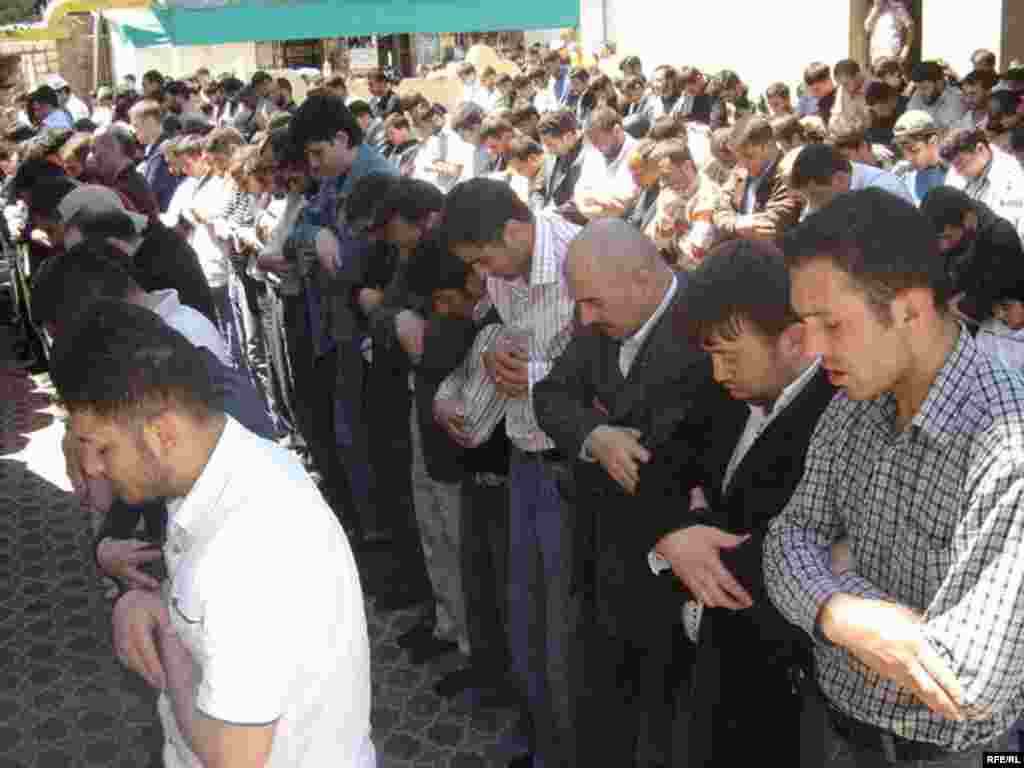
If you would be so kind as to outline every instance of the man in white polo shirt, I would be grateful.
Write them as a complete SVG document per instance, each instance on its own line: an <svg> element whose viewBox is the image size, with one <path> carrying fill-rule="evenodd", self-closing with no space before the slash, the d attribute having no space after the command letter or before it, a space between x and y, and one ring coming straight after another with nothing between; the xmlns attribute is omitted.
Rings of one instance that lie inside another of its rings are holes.
<svg viewBox="0 0 1024 768"><path fill-rule="evenodd" d="M126 303L104 300L94 303L79 325L58 338L50 371L77 437L86 475L109 478L117 496L132 504L159 497L170 498L166 555L168 578L161 591L129 590L114 604L114 641L121 661L162 691L158 708L165 734L164 763L167 768L240 768L260 765L269 768L373 768L376 759L370 736L369 648L363 601L356 566L344 532L299 462L280 447L247 431L215 406L214 389L195 348L148 310Z"/></svg>

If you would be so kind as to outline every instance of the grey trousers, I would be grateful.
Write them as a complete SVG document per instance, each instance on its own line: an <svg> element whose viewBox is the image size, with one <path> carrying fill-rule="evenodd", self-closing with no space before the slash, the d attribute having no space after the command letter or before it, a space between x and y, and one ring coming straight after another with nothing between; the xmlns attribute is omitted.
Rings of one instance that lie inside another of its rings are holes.
<svg viewBox="0 0 1024 768"><path fill-rule="evenodd" d="M461 569L459 532L462 503L462 483L441 483L430 478L425 463L415 398L413 398L410 429L412 441L412 484L414 509L419 526L427 571L433 590L436 614L435 635L439 638L457 642L462 653L469 654L469 647Z"/></svg>

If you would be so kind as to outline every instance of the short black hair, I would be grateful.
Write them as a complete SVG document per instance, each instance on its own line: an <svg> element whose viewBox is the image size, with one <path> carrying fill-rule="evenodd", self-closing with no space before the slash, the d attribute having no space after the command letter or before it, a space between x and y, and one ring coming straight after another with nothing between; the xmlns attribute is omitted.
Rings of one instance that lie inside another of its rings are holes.
<svg viewBox="0 0 1024 768"><path fill-rule="evenodd" d="M443 212L442 233L450 247L461 245L479 246L503 241L503 234L506 223L510 220L529 222L534 220L529 210L507 183L489 178L476 178L458 184L448 193Z"/></svg>
<svg viewBox="0 0 1024 768"><path fill-rule="evenodd" d="M948 227L958 227L962 226L966 214L975 209L974 203L963 191L946 186L938 186L929 191L921 203L920 211L931 224L936 234L940 234Z"/></svg>
<svg viewBox="0 0 1024 768"><path fill-rule="evenodd" d="M910 80L915 83L926 82L939 82L944 80L945 76L943 69L936 61L925 61L917 64L911 69Z"/></svg>
<svg viewBox="0 0 1024 768"><path fill-rule="evenodd" d="M53 176L39 179L32 188L29 209L33 216L44 215L50 218L60 219L56 209L62 199L76 187L76 183L66 176Z"/></svg>
<svg viewBox="0 0 1024 768"><path fill-rule="evenodd" d="M124 300L142 289L122 263L124 257L103 240L93 239L79 244L60 257L46 259L32 278L31 308L34 321L42 325L59 322L62 326L73 325L84 308L90 303L101 298Z"/></svg>
<svg viewBox="0 0 1024 768"><path fill-rule="evenodd" d="M537 128L539 135L551 138L560 138L578 129L579 125L575 115L571 110L562 109L545 113L539 121Z"/></svg>
<svg viewBox="0 0 1024 768"><path fill-rule="evenodd" d="M86 308L80 321L56 339L51 360L51 375L61 402L69 413L88 411L97 416L135 425L158 414L170 406L179 408L204 421L219 411L218 398L202 352L148 309L121 301L100 299Z"/></svg>
<svg viewBox="0 0 1024 768"><path fill-rule="evenodd" d="M56 91L51 87L47 85L42 85L30 94L29 99L32 102L36 102L44 104L56 109L60 106L59 101L59 97Z"/></svg>
<svg viewBox="0 0 1024 768"><path fill-rule="evenodd" d="M274 78L268 73L264 71L257 71L252 76L250 82L250 86L256 87L265 82L272 81Z"/></svg>
<svg viewBox="0 0 1024 768"><path fill-rule="evenodd" d="M831 79L831 68L823 62L813 62L805 68L803 75L805 84L810 85L827 80Z"/></svg>
<svg viewBox="0 0 1024 768"><path fill-rule="evenodd" d="M740 119L736 124L730 137L730 144L735 147L750 145L762 146L771 143L774 139L770 122L763 116L753 114Z"/></svg>
<svg viewBox="0 0 1024 768"><path fill-rule="evenodd" d="M363 142L363 132L358 123L341 98L328 92L319 92L308 96L295 113L289 125L289 129L297 145L304 148L312 142L323 141L333 141L338 132L343 132L348 136L350 148L358 146Z"/></svg>
<svg viewBox="0 0 1024 768"><path fill-rule="evenodd" d="M710 336L717 335L729 339L739 337L742 325L748 323L761 335L774 338L799 320L791 306L789 277L782 252L774 244L758 241L733 240L717 246L690 276L687 288L686 314L688 334L698 343L704 343Z"/></svg>
<svg viewBox="0 0 1024 768"><path fill-rule="evenodd" d="M889 84L881 80L872 80L865 86L864 93L865 102L867 106L891 102L898 100L899 92Z"/></svg>
<svg viewBox="0 0 1024 768"><path fill-rule="evenodd" d="M391 189L398 181L398 177L391 174L377 172L363 176L354 183L351 191L345 201L345 218L351 224L357 224L361 222L372 222L375 218L375 213L381 202L389 193Z"/></svg>
<svg viewBox="0 0 1024 768"><path fill-rule="evenodd" d="M446 242L441 231L433 230L422 237L409 262L407 277L410 291L416 295L428 297L439 290L465 290L468 276L472 268L457 257L446 247Z"/></svg>
<svg viewBox="0 0 1024 768"><path fill-rule="evenodd" d="M42 180L47 178L60 177L66 178L66 174L62 168L42 158L26 159L19 164L11 184L11 191L16 196L27 192L31 193L36 185Z"/></svg>
<svg viewBox="0 0 1024 768"><path fill-rule="evenodd" d="M796 190L804 189L810 183L822 185L829 185L833 176L837 173L852 173L851 163L833 146L826 144L808 144L800 150L792 166L790 179L791 187Z"/></svg>
<svg viewBox="0 0 1024 768"><path fill-rule="evenodd" d="M973 152L980 146L989 147L989 142L986 132L982 129L976 128L970 129L966 128L952 131L942 139L939 150L940 156L945 162L950 163L962 152Z"/></svg>
<svg viewBox="0 0 1024 768"><path fill-rule="evenodd" d="M162 87L164 81L164 77L159 71L155 70L150 70L143 74L143 81L147 80L160 83Z"/></svg>
<svg viewBox="0 0 1024 768"><path fill-rule="evenodd" d="M844 59L837 62L833 70L836 78L845 77L855 77L860 74L861 70L859 63L851 59Z"/></svg>
<svg viewBox="0 0 1024 768"><path fill-rule="evenodd" d="M85 239L94 239L103 240L111 238L129 241L135 240L139 235L130 216L125 211L114 211L92 212L85 209L70 220L67 224L76 227Z"/></svg>
<svg viewBox="0 0 1024 768"><path fill-rule="evenodd" d="M1024 151L1024 124L1013 129L1010 136L1010 147L1012 151L1019 152Z"/></svg>
<svg viewBox="0 0 1024 768"><path fill-rule="evenodd" d="M788 267L793 268L823 257L848 275L865 293L870 304L880 311L879 316L885 318L890 304L897 292L912 288L924 288L932 291L935 307L943 311L952 294L953 286L939 252L937 238L926 217L910 203L884 190L871 188L839 195L826 207L812 214L785 236L783 249Z"/></svg>
<svg viewBox="0 0 1024 768"><path fill-rule="evenodd" d="M481 126L485 118L485 112L479 105L474 102L466 102L459 105L452 117L451 122L451 129L457 133L478 128Z"/></svg>

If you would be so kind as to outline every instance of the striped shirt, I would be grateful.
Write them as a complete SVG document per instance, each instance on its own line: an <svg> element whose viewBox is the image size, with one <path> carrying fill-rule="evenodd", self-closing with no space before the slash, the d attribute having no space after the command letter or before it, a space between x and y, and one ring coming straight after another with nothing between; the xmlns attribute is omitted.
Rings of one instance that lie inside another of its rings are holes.
<svg viewBox="0 0 1024 768"><path fill-rule="evenodd" d="M857 403L840 393L821 417L809 447L805 474L784 512L774 521L764 544L766 590L782 614L815 638L816 679L828 699L848 715L905 738L961 751L1003 735L1024 711L1024 404L1024 380L985 355L963 329L909 427L899 432L895 424L896 405L892 394ZM820 607L837 592L895 601L923 614L923 636L957 676L964 689L964 722L955 722L936 715L905 690L875 674L844 649L826 642L815 625ZM830 570L830 545L848 536L856 566L838 578Z"/></svg>
<svg viewBox="0 0 1024 768"><path fill-rule="evenodd" d="M516 447L528 453L553 449L555 443L538 427L532 401L533 386L549 373L554 363L569 343L573 330L574 306L564 274L564 266L570 242L581 229L556 215L538 214L535 218L535 237L529 283L521 278L510 280L489 276L486 282L487 296L478 311L479 316L484 316L492 303L504 324L512 328L530 330L533 336L530 346L528 370L530 396L509 401L506 413L506 427L509 438Z"/></svg>
<svg viewBox="0 0 1024 768"><path fill-rule="evenodd" d="M505 414L508 398L498 392L487 372L482 359L483 354L500 333L502 326L498 324L490 324L480 329L470 351L465 357L461 365L451 372L441 384L435 396L435 401L445 400L462 401L464 408L464 430L470 436L473 447L481 445L489 439L495 428Z"/></svg>

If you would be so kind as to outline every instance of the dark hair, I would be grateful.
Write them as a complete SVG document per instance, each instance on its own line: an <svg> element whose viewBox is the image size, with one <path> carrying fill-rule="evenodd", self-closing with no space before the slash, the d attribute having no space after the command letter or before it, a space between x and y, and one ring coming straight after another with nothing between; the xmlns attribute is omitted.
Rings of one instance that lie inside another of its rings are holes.
<svg viewBox="0 0 1024 768"><path fill-rule="evenodd" d="M387 81L388 79L387 75L381 69L377 68L372 70L368 73L367 78L370 81L378 82Z"/></svg>
<svg viewBox="0 0 1024 768"><path fill-rule="evenodd" d="M904 77L904 70L901 61L895 57L881 57L874 62L873 72L876 78L882 78L897 74Z"/></svg>
<svg viewBox="0 0 1024 768"><path fill-rule="evenodd" d="M124 302L101 298L86 309L80 322L56 340L51 361L51 374L62 404L70 413L87 410L102 418L110 418L133 424L157 415L169 406L175 406L204 421L218 411L218 399L202 353L179 333L169 327L152 311Z"/></svg>
<svg viewBox="0 0 1024 768"><path fill-rule="evenodd" d="M972 85L979 85L986 90L991 91L995 85L999 82L999 78L995 73L985 70L974 70L961 80L961 86Z"/></svg>
<svg viewBox="0 0 1024 768"><path fill-rule="evenodd" d="M323 87L329 89L340 89L347 92L347 84L345 78L340 75L333 75L324 81Z"/></svg>
<svg viewBox="0 0 1024 768"><path fill-rule="evenodd" d="M345 201L345 217L350 224L357 225L361 222L368 222L371 227L377 211L382 201L398 181L399 177L386 173L377 172L365 175L356 181Z"/></svg>
<svg viewBox="0 0 1024 768"><path fill-rule="evenodd" d="M138 233L132 220L125 211L117 211L91 212L87 209L84 209L66 223L79 229L85 239L96 239L103 240L110 238L132 241L139 237Z"/></svg>
<svg viewBox="0 0 1024 768"><path fill-rule="evenodd" d="M289 79L282 77L276 78L276 86L280 89L286 90L291 94L293 90L293 87Z"/></svg>
<svg viewBox="0 0 1024 768"><path fill-rule="evenodd" d="M777 82L772 84L765 90L765 98L781 98L790 99L790 87L785 83L781 82Z"/></svg>
<svg viewBox="0 0 1024 768"><path fill-rule="evenodd" d="M92 133L96 131L98 127L97 124L88 118L82 118L74 122L73 129L75 132Z"/></svg>
<svg viewBox="0 0 1024 768"><path fill-rule="evenodd" d="M586 69L577 67L571 70L569 77L570 80L578 80L586 84L590 79L590 74Z"/></svg>
<svg viewBox="0 0 1024 768"><path fill-rule="evenodd" d="M971 58L972 64L977 67L980 58L980 62L994 69L996 65L996 56L994 52L986 49L978 49L972 54Z"/></svg>
<svg viewBox="0 0 1024 768"><path fill-rule="evenodd" d="M444 208L442 232L446 242L452 247L463 244L478 246L502 241L505 225L510 220L529 222L534 220L528 207L519 198L507 183L487 178L477 178L457 184L448 194Z"/></svg>
<svg viewBox="0 0 1024 768"><path fill-rule="evenodd" d="M737 122L730 137L730 144L735 147L750 145L763 145L771 143L774 139L771 125L767 119L755 114L746 117Z"/></svg>
<svg viewBox="0 0 1024 768"><path fill-rule="evenodd" d="M406 115L399 113L393 113L385 119L383 126L385 130L409 130L411 127L410 121ZM453 126L453 130L455 130L454 125Z"/></svg>
<svg viewBox="0 0 1024 768"><path fill-rule="evenodd" d="M509 160L524 161L531 157L544 154L544 148L530 137L522 135L518 135L510 142L508 156Z"/></svg>
<svg viewBox="0 0 1024 768"><path fill-rule="evenodd" d="M917 64L911 69L910 80L915 83L926 82L939 82L944 81L945 75L942 67L936 61L925 61Z"/></svg>
<svg viewBox="0 0 1024 768"><path fill-rule="evenodd" d="M60 177L66 178L66 174L62 168L42 158L27 159L20 162L11 183L11 191L16 196L27 192L31 193L36 185L42 180L47 178Z"/></svg>
<svg viewBox="0 0 1024 768"><path fill-rule="evenodd" d="M945 136L941 142L939 152L940 156L945 162L950 163L962 152L974 152L979 145L988 147L989 143L986 133L982 128L956 130Z"/></svg>
<svg viewBox="0 0 1024 768"><path fill-rule="evenodd" d="M57 92L50 86L44 85L37 88L29 97L29 101L45 104L55 109L60 106Z"/></svg>
<svg viewBox="0 0 1024 768"><path fill-rule="evenodd" d="M869 106L895 101L899 96L899 92L887 83L880 80L872 80L865 86L864 95L866 105Z"/></svg>
<svg viewBox="0 0 1024 768"><path fill-rule="evenodd" d="M698 80L701 76L701 71L692 66L684 66L678 69L678 74L680 82L686 85Z"/></svg>
<svg viewBox="0 0 1024 768"><path fill-rule="evenodd" d="M557 62L561 64L561 59L557 51L551 50L544 54L541 59L542 63L546 65Z"/></svg>
<svg viewBox="0 0 1024 768"><path fill-rule="evenodd" d="M840 149L854 150L865 144L868 128L867 122L858 114L838 114L829 123L829 138L832 144Z"/></svg>
<svg viewBox="0 0 1024 768"><path fill-rule="evenodd" d="M618 111L609 106L602 106L594 109L587 122L587 126L586 131L589 137L594 131L607 132L623 125L622 116Z"/></svg>
<svg viewBox="0 0 1024 768"><path fill-rule="evenodd" d="M31 199L29 208L34 217L41 214L51 218L59 218L57 207L63 198L76 187L75 183L65 176L39 178L31 189Z"/></svg>
<svg viewBox="0 0 1024 768"><path fill-rule="evenodd" d="M783 142L790 143L796 140L803 143L805 138L803 127L800 122L800 118L794 114L789 114L773 118L770 124L775 142Z"/></svg>
<svg viewBox="0 0 1024 768"><path fill-rule="evenodd" d="M481 125L480 136L481 140L485 140L489 138L494 138L505 135L509 133L515 133L515 128L511 123L504 119L491 116L486 118Z"/></svg>
<svg viewBox="0 0 1024 768"><path fill-rule="evenodd" d="M648 132L647 137L659 142L671 139L680 139L684 141L688 141L688 133L685 120L677 114L662 115L655 119Z"/></svg>
<svg viewBox="0 0 1024 768"><path fill-rule="evenodd" d="M743 324L749 323L754 331L768 337L775 337L800 320L791 308L789 276L782 252L773 244L757 241L733 240L716 247L689 277L686 311L688 333L697 343L704 343L713 335L735 340L741 333Z"/></svg>
<svg viewBox="0 0 1024 768"><path fill-rule="evenodd" d="M465 102L458 107L454 113L451 120L451 129L457 133L477 128L481 126L485 117L484 111L479 105L474 102Z"/></svg>
<svg viewBox="0 0 1024 768"><path fill-rule="evenodd" d="M541 118L537 126L538 132L542 137L559 138L578 129L579 125L575 115L572 111L565 109L545 113Z"/></svg>
<svg viewBox="0 0 1024 768"><path fill-rule="evenodd" d="M159 83L162 88L164 81L164 77L159 71L155 70L150 70L143 74L143 81L150 81Z"/></svg>
<svg viewBox="0 0 1024 768"><path fill-rule="evenodd" d="M121 262L124 257L102 239L86 240L58 258L47 259L32 277L31 308L34 321L42 325L58 322L65 327L74 322L89 303L101 298L124 300L142 289Z"/></svg>
<svg viewBox="0 0 1024 768"><path fill-rule="evenodd" d="M829 185L833 176L837 173L852 173L851 163L833 146L826 144L808 144L799 151L791 169L790 184L795 191L805 188L808 184Z"/></svg>
<svg viewBox="0 0 1024 768"><path fill-rule="evenodd" d="M837 62L833 70L836 78L845 77L855 77L860 74L861 70L860 65L855 61L851 59L844 59Z"/></svg>
<svg viewBox="0 0 1024 768"><path fill-rule="evenodd" d="M274 78L268 73L264 71L257 71L251 76L250 84L252 87L256 87L266 82L271 82Z"/></svg>
<svg viewBox="0 0 1024 768"><path fill-rule="evenodd" d="M472 268L466 264L449 251L440 232L435 230L425 234L420 240L409 262L407 275L408 285L411 292L420 296L431 296L434 292L442 290L464 290Z"/></svg>
<svg viewBox="0 0 1024 768"><path fill-rule="evenodd" d="M826 64L822 62L813 62L806 67L803 74L805 84L809 86L819 82L825 81L831 79L831 68Z"/></svg>
<svg viewBox="0 0 1024 768"><path fill-rule="evenodd" d="M363 132L358 123L341 98L326 91L308 96L295 113L289 127L295 143L304 148L310 143L320 141L333 141L338 132L343 132L348 136L350 148L358 146L363 142Z"/></svg>
<svg viewBox="0 0 1024 768"><path fill-rule="evenodd" d="M650 161L656 163L660 163L663 159L667 159L675 165L680 165L686 162L693 162L692 154L686 141L681 139L670 139L657 142L654 147L649 156Z"/></svg>
<svg viewBox="0 0 1024 768"><path fill-rule="evenodd" d="M931 224L936 234L940 234L948 227L961 227L966 214L975 208L973 201L961 190L946 186L938 186L929 191L921 203L920 211Z"/></svg>
<svg viewBox="0 0 1024 768"><path fill-rule="evenodd" d="M870 304L880 310L879 317L886 319L889 305L897 292L911 288L925 288L932 291L935 306L941 310L951 296L953 288L938 249L938 241L926 218L910 203L883 190L871 188L839 195L826 207L812 214L784 237L784 251L787 265L792 268L823 257L850 276L865 293Z"/></svg>
<svg viewBox="0 0 1024 768"><path fill-rule="evenodd" d="M367 102L360 100L355 100L348 103L348 108L352 115L357 119L363 115L370 115L372 118L373 110Z"/></svg>
<svg viewBox="0 0 1024 768"><path fill-rule="evenodd" d="M476 74L476 68L471 62L463 62L456 67L456 75L460 78Z"/></svg>

